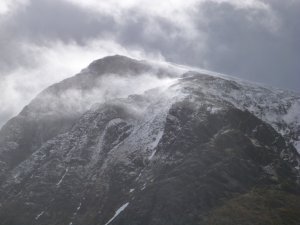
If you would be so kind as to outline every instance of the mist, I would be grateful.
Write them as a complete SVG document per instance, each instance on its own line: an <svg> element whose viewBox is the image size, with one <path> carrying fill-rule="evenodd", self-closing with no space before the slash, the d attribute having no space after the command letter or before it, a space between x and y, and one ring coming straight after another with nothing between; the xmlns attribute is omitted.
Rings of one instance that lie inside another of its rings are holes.
<svg viewBox="0 0 300 225"><path fill-rule="evenodd" d="M19 113L25 105L29 103L33 99L44 89L53 84L61 81L78 73L89 65L93 61L102 57L116 53L123 55L128 55L137 58L151 58L151 56L145 57L145 54L140 49L133 49L130 53L125 49L113 42L109 41L91 41L87 46L80 46L75 43L65 44L61 42L57 42L46 47L30 46L23 47L28 50L29 57L38 59L38 61L34 67L27 67L21 66L16 69L2 75L2 79L0 83L1 96L0 103L3 107L0 113L0 127L9 119ZM126 82L124 80L116 81L114 83Z"/></svg>
<svg viewBox="0 0 300 225"><path fill-rule="evenodd" d="M0 4L0 84L1 92L0 103L2 107L0 114L0 126L17 114L40 92L50 85L77 74L91 62L104 56L118 54L140 59L153 60L157 62L169 62L231 75L240 78L269 85L288 90L299 91L299 43L298 39L300 32L298 23L300 6L298 1L289 0L284 2L277 0L268 1L260 0L239 1L217 0L192 0L184 1L174 0L165 2L157 1L150 2L135 0L118 1L112 0L101 2L93 0L84 1L72 0L3 0Z"/></svg>
<svg viewBox="0 0 300 225"><path fill-rule="evenodd" d="M134 95L147 95L147 101L152 101L163 97L163 95L171 94L171 91L164 91L177 82L178 77L176 73L182 72L182 69L173 67L173 77L160 77L156 67L155 69L146 73L138 74L109 74L109 73L98 75L92 74L88 69L83 71L75 77L57 84L46 89L37 96L21 113L21 115L26 115L26 118L30 120L46 120L46 121L57 118L76 118L91 109L107 103L109 104L113 103L116 104L123 101L130 101L127 97ZM132 105L134 111L138 114L145 110L146 104L139 107ZM83 83L81 83L77 76L85 77ZM163 64L162 68L166 66Z"/></svg>

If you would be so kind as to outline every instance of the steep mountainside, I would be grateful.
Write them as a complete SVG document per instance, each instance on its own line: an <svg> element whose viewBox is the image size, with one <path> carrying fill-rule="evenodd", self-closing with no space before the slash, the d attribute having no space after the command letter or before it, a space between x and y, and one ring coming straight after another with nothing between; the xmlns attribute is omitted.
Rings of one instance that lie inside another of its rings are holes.
<svg viewBox="0 0 300 225"><path fill-rule="evenodd" d="M0 132L0 224L7 225L33 224L44 225L109 225L223 224L300 224L300 219L296 215L300 208L300 191L299 187L300 169L299 143L300 133L300 98L297 94L265 87L227 78L188 70L165 64L158 64L130 59L122 56L113 56L97 60L77 75L52 86L45 90L18 115L7 123Z"/></svg>

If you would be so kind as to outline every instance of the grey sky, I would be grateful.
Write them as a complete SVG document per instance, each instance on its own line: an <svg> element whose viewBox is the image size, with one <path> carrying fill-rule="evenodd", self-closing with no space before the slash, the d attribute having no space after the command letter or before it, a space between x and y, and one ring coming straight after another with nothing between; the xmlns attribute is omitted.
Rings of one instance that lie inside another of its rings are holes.
<svg viewBox="0 0 300 225"><path fill-rule="evenodd" d="M50 84L58 81L74 74L91 61L109 54L123 54L134 57L168 61L202 68L231 75L285 89L300 91L300 0L249 0L245 1L231 0L171 0L167 1L127 0L120 1L114 0L101 1L93 0L80 1L76 0L1 0L0 7L0 87L2 92L0 96L0 103L3 107L0 111L0 125L16 113L41 90Z"/></svg>

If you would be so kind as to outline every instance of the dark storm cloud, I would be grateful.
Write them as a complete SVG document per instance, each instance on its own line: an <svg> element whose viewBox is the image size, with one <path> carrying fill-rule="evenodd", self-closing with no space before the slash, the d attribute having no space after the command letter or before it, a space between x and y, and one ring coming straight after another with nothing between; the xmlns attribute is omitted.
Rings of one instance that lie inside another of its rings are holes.
<svg viewBox="0 0 300 225"><path fill-rule="evenodd" d="M190 40L188 32L184 33L181 26L173 22L162 17L150 18L146 17L138 12L132 12L125 17L126 22L124 26L119 27L119 32L117 38L119 42L126 46L135 45L141 46L147 51L159 51L169 61L177 63L201 67L211 70L232 75L253 81L260 82L273 86L300 91L299 85L300 81L300 65L299 61L300 55L299 39L300 35L300 1L292 1L284 2L283 1L265 1L266 7L239 7L231 2L223 2L205 1L198 4L198 9L194 12L190 14L191 20L196 28L199 35L197 39ZM152 33L151 34L145 33L145 28L153 21L158 26L162 32Z"/></svg>
<svg viewBox="0 0 300 225"><path fill-rule="evenodd" d="M208 63L207 68L214 70L244 78L254 81L262 82L267 84L288 89L293 89L299 91L300 75L300 65L299 61L300 55L299 39L300 35L300 2L295 1L289 5L285 2L266 1L270 6L271 12L277 21L272 22L280 24L272 24L270 16L265 10L239 9L228 3L220 3L206 2L199 7L199 11L208 19L204 25L202 21L197 21L198 29L205 32L208 37L204 57Z"/></svg>
<svg viewBox="0 0 300 225"><path fill-rule="evenodd" d="M55 0L31 0L28 5L22 5L13 11L6 14L0 14L0 89L2 92L0 96L0 103L2 107L0 111L0 127L9 118L19 112L25 104L44 88L54 82L58 82L57 73L65 73L61 79L71 75L68 70L60 70L59 65L54 65L53 61L65 60L66 65L73 63L71 58L54 59L61 53L54 53L58 50L63 51L64 48L73 50L78 54L82 53L82 57L86 56L84 50L90 51L84 44L87 39L96 37L101 38L115 32L115 22L113 17L97 13L92 10L86 10L73 4L67 2ZM52 46L59 46L52 50ZM83 50L78 51L81 45ZM75 50L71 48L75 45ZM86 61L84 57L82 61ZM74 65L75 69L78 66ZM79 62L75 60L75 63Z"/></svg>
<svg viewBox="0 0 300 225"><path fill-rule="evenodd" d="M189 39L189 33L185 32L181 27L185 25L175 23L171 20L158 16L149 18L139 12L133 11L129 14L135 16L131 17L126 17L126 26L121 26L119 30L118 40L122 45L129 46L133 46L138 45L143 48L147 52L155 51L160 53L164 56L167 61L184 64L188 64L190 62L186 59L196 58L199 53L200 56L201 52L197 53L195 47L196 43L190 42ZM200 62L199 60L197 66L202 66L201 60ZM153 29L158 27L160 29ZM198 41L202 41L201 39Z"/></svg>
<svg viewBox="0 0 300 225"><path fill-rule="evenodd" d="M85 10L73 4L67 2L55 0L32 0L30 4L23 9L13 14L11 19L6 21L0 28L1 33L0 38L0 47L1 51L0 58L0 63L1 69L0 73L9 69L14 69L20 64L23 66L34 66L34 62L35 60L34 55L30 55L30 52L24 52L21 46L22 43L27 42L36 44L40 46L51 44L52 41L60 40L64 42L74 41L80 45L87 38L105 36L107 32L112 33L116 31L115 22L112 17L105 15L100 15L97 13L90 10Z"/></svg>
<svg viewBox="0 0 300 225"><path fill-rule="evenodd" d="M110 54L122 54L124 49L129 52L133 49L138 49L145 55L161 55L168 61L207 69L286 89L300 91L300 45L299 41L300 33L300 1L292 0L283 1L277 0L254 0L245 2L232 0L189 0L185 2L174 1L178 4L170 4L171 9L161 10L159 2L146 2L134 4L130 7L118 8L118 4L114 4L107 10L95 7L83 7L78 0L32 0L27 4L8 14L0 15L0 76L7 78L5 83L0 83L2 91L0 102L4 106L4 110L0 111L0 125L12 115L18 112L40 89L36 88L31 94L30 83L40 83L45 85L56 81L49 71L42 76L35 74L32 81L29 79L31 70L44 73L43 69L53 66L52 61L43 60L41 66L41 59L45 46L47 51L61 51L65 49L73 49L76 60L70 59L67 65L73 65L89 51L97 52L91 44L94 41L109 40L117 45L107 46L107 41L99 44ZM30 82L23 90L17 84L24 82L18 78L23 75L24 69ZM50 59L57 57L61 52L49 56L45 55ZM63 55L57 61L67 61ZM16 96L17 101L11 101L12 94ZM25 89L27 98L22 98ZM18 104L12 108L7 105ZM248 6L246 2L253 2ZM103 55L99 51L99 57ZM150 10L147 5L152 6ZM120 52L120 45L123 50Z"/></svg>
<svg viewBox="0 0 300 225"><path fill-rule="evenodd" d="M59 39L66 41L74 40L80 43L82 41L87 37L95 36L105 32L107 29L111 32L116 31L113 29L115 23L112 17L104 15L100 15L92 11L87 11L77 6L67 2L54 0L32 0L30 5L26 9L26 10L15 16L15 21L18 21L17 28L21 33L26 35L29 39L37 39L41 41L52 39Z"/></svg>
<svg viewBox="0 0 300 225"><path fill-rule="evenodd" d="M198 4L198 9L189 15L199 34L198 39L189 39L189 33L182 30L184 24L176 24L172 19L157 15L151 17L137 8L122 12L122 23L115 21L114 15L105 14L95 10L80 7L69 2L54 0L33 0L27 7L14 15L1 30L0 46L2 54L0 56L0 64L2 71L8 68L15 68L17 63L23 63L29 66L37 59L28 57L19 47L23 40L43 45L58 39L65 42L72 41L84 45L86 40L92 38L111 37L124 46L137 46L148 52L160 52L168 61L202 67L209 69L284 88L298 90L300 67L299 61L300 55L300 50L298 38L300 34L300 2L291 0L286 2L275 0L264 2L270 6L270 13L264 9L248 7L237 7L229 1L225 2L204 1ZM278 28L269 27L261 21L269 22L272 12L279 22ZM149 33L153 26L160 28Z"/></svg>

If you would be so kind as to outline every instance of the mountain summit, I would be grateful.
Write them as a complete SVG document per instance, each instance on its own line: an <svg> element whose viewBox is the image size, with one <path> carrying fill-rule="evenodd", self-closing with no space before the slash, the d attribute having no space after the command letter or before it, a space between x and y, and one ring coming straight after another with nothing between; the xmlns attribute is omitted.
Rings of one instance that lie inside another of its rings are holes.
<svg viewBox="0 0 300 225"><path fill-rule="evenodd" d="M300 169L300 96L296 93L269 88L219 75L163 63L156 63L131 59L124 56L110 56L95 61L75 76L53 85L44 90L15 117L6 123L0 132L0 225L34 224L45 225L176 225L280 224L299 225L300 195L299 187Z"/></svg>

